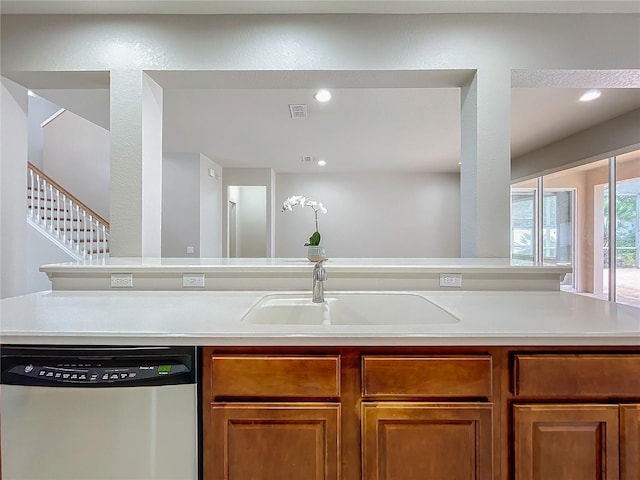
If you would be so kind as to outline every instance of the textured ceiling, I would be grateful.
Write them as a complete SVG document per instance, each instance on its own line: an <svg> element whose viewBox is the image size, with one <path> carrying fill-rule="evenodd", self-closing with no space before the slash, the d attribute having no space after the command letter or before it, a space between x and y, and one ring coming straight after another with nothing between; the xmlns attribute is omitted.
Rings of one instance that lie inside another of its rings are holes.
<svg viewBox="0 0 640 480"><path fill-rule="evenodd" d="M640 12L640 3L636 0L496 0L379 0L375 1L355 0L194 0L3 0L0 4L1 13L32 14L220 14L266 14L307 13L374 13L378 14L419 13L623 13Z"/></svg>

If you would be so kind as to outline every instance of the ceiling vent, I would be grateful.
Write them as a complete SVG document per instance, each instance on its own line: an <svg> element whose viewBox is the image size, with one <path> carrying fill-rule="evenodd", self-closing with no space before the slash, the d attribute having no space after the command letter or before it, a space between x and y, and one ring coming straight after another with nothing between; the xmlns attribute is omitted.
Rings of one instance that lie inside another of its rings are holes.
<svg viewBox="0 0 640 480"><path fill-rule="evenodd" d="M307 118L307 105L305 104L290 104L289 106L290 114L291 118Z"/></svg>
<svg viewBox="0 0 640 480"><path fill-rule="evenodd" d="M305 163L312 163L313 161L313 156L311 155L303 155L302 158L302 162Z"/></svg>

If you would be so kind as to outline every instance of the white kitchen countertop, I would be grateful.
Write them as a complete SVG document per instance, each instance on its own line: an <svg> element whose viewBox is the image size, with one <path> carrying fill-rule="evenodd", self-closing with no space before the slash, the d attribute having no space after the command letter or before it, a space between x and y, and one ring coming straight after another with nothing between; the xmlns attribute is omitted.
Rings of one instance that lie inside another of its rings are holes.
<svg viewBox="0 0 640 480"><path fill-rule="evenodd" d="M37 293L0 300L0 341L4 344L167 345L254 346L387 345L461 346L472 345L640 345L640 309L565 292L471 291L426 291L418 292L459 318L460 323L421 325L404 325L397 323L386 325L253 325L240 322L246 311L268 291L52 291Z"/></svg>
<svg viewBox="0 0 640 480"><path fill-rule="evenodd" d="M40 270L47 273L72 271L76 272L99 271L121 272L125 270L135 272L183 271L198 272L245 272L268 271L288 272L293 271L306 271L313 267L313 263L303 258L162 258L155 257L110 257L103 259L96 259L83 261L43 265ZM571 267L555 265L539 265L531 262L514 260L506 258L329 258L325 264L333 270L353 272L381 271L391 271L399 273L408 273L418 271L444 271L467 272L490 271L494 273L516 272L527 273L555 272L564 273L571 271Z"/></svg>
<svg viewBox="0 0 640 480"><path fill-rule="evenodd" d="M102 260L44 265L39 269L47 274L52 283L53 290L107 290L111 288L111 274L131 276L131 289L141 291L166 290L183 290L183 275L202 275L203 289L210 291L296 290L310 288L311 274L314 264L306 259L294 258L223 259L219 258L121 258L115 257ZM516 262L506 259L469 258L337 258L328 260L325 265L329 278L326 288L338 290L440 290L440 275L456 274L461 277L461 290L558 290L562 276L571 271L570 266L550 265L537 265L530 262Z"/></svg>

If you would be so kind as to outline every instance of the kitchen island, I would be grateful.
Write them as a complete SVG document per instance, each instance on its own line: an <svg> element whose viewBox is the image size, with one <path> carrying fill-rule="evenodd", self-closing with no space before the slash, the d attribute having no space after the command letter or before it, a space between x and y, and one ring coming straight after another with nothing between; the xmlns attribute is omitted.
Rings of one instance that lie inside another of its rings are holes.
<svg viewBox="0 0 640 480"><path fill-rule="evenodd" d="M116 261L108 265L61 265L42 268L58 281L56 290L0 300L2 344L197 345L202 353L203 478L207 480L257 478L303 478L311 480L353 480L439 478L487 480L532 480L543 470L545 480L607 478L636 480L640 475L640 309L559 291L562 267L537 267L443 261L437 265L392 261L371 265L357 262L329 264L325 296L356 291L415 294L449 313L456 321L444 323L404 324L402 310L390 314L388 323L340 325L269 323L248 323L245 316L264 296L294 294L311 299L311 263L263 260L256 262L176 262ZM462 275L462 287L439 287L439 275ZM131 275L134 287L108 287L112 275ZM203 278L207 287L182 287L183 276ZM106 288L65 289L84 282L84 286L108 284Z"/></svg>

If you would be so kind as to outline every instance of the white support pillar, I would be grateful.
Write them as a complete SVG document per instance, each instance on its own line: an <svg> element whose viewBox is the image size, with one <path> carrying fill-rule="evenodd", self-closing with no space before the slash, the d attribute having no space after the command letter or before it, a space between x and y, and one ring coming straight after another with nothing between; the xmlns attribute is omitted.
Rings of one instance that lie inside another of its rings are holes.
<svg viewBox="0 0 640 480"><path fill-rule="evenodd" d="M510 119L511 75L509 70L488 70L477 71L471 83L461 90L461 229L461 256L475 258L509 258L510 172Z"/></svg>
<svg viewBox="0 0 640 480"><path fill-rule="evenodd" d="M139 69L113 70L111 74L111 212L110 252L113 257L159 257L161 242L162 168L162 88Z"/></svg>
<svg viewBox="0 0 640 480"><path fill-rule="evenodd" d="M110 81L111 152L110 177L111 190L110 211L110 255L116 257L142 257L142 71L135 69L128 70L112 70Z"/></svg>

